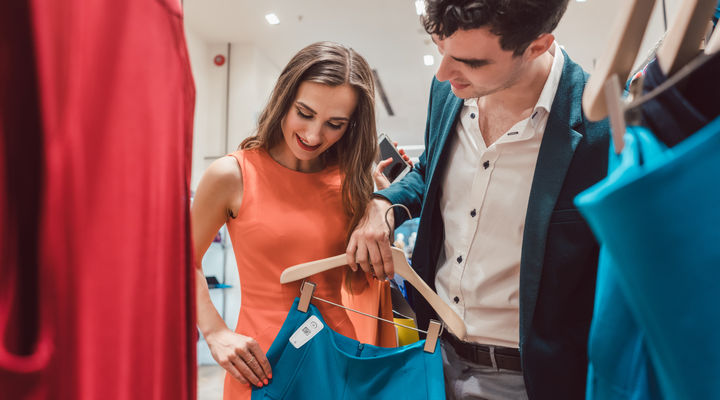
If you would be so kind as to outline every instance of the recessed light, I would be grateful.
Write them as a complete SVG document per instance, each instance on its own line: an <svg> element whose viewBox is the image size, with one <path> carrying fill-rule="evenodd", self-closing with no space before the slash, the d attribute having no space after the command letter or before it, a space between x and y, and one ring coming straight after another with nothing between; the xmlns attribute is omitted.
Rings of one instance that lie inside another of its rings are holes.
<svg viewBox="0 0 720 400"><path fill-rule="evenodd" d="M426 66L430 66L434 64L434 57L431 55L425 55L424 58L424 63Z"/></svg>
<svg viewBox="0 0 720 400"><path fill-rule="evenodd" d="M269 24L274 25L276 25L280 23L280 21L277 15L273 13L268 13L270 14L265 15L265 18Z"/></svg>
<svg viewBox="0 0 720 400"><path fill-rule="evenodd" d="M424 0L415 0L414 4L416 9L417 15L424 15L425 13L425 4Z"/></svg>

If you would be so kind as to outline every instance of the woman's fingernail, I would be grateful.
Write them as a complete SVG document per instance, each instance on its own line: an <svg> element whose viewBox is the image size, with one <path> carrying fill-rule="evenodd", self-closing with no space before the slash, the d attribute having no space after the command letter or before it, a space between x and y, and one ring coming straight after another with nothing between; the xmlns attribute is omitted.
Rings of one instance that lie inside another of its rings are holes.
<svg viewBox="0 0 720 400"><path fill-rule="evenodd" d="M263 387L263 383L261 382L259 382L257 386L259 387Z"/></svg>
<svg viewBox="0 0 720 400"><path fill-rule="evenodd" d="M263 381L266 386L268 383L269 383L267 378L265 379L263 380L265 381Z"/></svg>
<svg viewBox="0 0 720 400"><path fill-rule="evenodd" d="M268 377L270 379L272 379L272 374L269 374Z"/></svg>

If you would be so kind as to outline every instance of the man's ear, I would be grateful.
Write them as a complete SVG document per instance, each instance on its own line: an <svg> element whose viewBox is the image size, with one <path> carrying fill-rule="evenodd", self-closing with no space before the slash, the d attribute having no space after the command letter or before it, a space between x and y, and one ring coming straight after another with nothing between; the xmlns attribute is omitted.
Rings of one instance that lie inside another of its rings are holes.
<svg viewBox="0 0 720 400"><path fill-rule="evenodd" d="M555 40L554 36L550 33L546 33L541 35L532 42L530 44L525 51L523 55L524 58L529 61L533 60L546 52L552 45Z"/></svg>

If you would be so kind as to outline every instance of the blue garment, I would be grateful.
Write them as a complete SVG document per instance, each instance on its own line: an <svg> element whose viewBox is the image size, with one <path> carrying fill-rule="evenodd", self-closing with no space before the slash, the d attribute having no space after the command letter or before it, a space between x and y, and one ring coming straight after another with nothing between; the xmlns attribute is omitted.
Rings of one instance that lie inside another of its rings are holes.
<svg viewBox="0 0 720 400"><path fill-rule="evenodd" d="M284 323L267 354L273 373L273 378L268 386L253 389L252 400L267 399L319 400L382 399L445 399L441 347L439 341L434 353L423 352L425 340L397 348L384 348L361 343L328 329L316 307L311 304L306 314L297 310L297 297ZM326 326L320 332L297 350L289 341L290 337L309 318L314 315Z"/></svg>
<svg viewBox="0 0 720 400"><path fill-rule="evenodd" d="M596 271L599 247L589 228L573 204L573 200L578 193L605 177L607 170L607 155L609 131L607 120L592 123L583 117L581 99L588 75L563 52L555 55L565 57L562 74L547 122L538 156L526 213L521 253L519 285L519 344L526 387L529 398L581 398L585 393L588 333L592 314ZM416 245L413 252L412 266L428 285L434 289L437 264L443 245L444 222L439 206L442 196L453 195L443 191L442 180L448 169L452 141L457 139L454 129L463 100L453 95L450 82L440 82L435 79L431 86L425 136L425 150L411 172L388 188L376 193L393 203L406 205L414 216L420 216ZM434 313L427 301L412 288L407 289L420 326L425 326ZM398 225L408 217L403 209L395 208L395 221Z"/></svg>
<svg viewBox="0 0 720 400"><path fill-rule="evenodd" d="M616 268L605 246L601 246L596 284L594 312L590 331L588 351L589 361L586 400L620 400L624 399L641 400L646 399L651 400L660 398L657 380L652 366L649 362L644 335L631 312L623 292L620 288ZM624 152L617 156L612 146L610 150L608 181L615 179L622 171L639 163L640 155L634 133L635 128L631 127L625 137ZM576 200L582 212L583 207L581 194Z"/></svg>
<svg viewBox="0 0 720 400"><path fill-rule="evenodd" d="M625 136L625 147L621 155L612 157L611 172L607 178L578 196L575 201L603 246L599 269L595 314L590 339L590 365L588 398L607 399L633 398L703 399L720 398L720 348L717 344L717 336L720 331L720 310L717 293L720 289L720 247L715 242L720 236L720 117L670 150L645 128L630 127Z"/></svg>

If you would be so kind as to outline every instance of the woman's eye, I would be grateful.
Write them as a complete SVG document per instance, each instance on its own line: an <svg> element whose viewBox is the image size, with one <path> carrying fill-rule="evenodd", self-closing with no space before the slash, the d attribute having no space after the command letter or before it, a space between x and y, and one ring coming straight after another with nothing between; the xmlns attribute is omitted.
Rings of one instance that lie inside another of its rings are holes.
<svg viewBox="0 0 720 400"><path fill-rule="evenodd" d="M332 129L337 130L341 129L343 126L342 124L336 125L338 124L329 123L328 121L328 126Z"/></svg>
<svg viewBox="0 0 720 400"><path fill-rule="evenodd" d="M298 116L299 116L304 119L312 119L313 117L313 115L303 113L303 112L298 109L297 112Z"/></svg>

